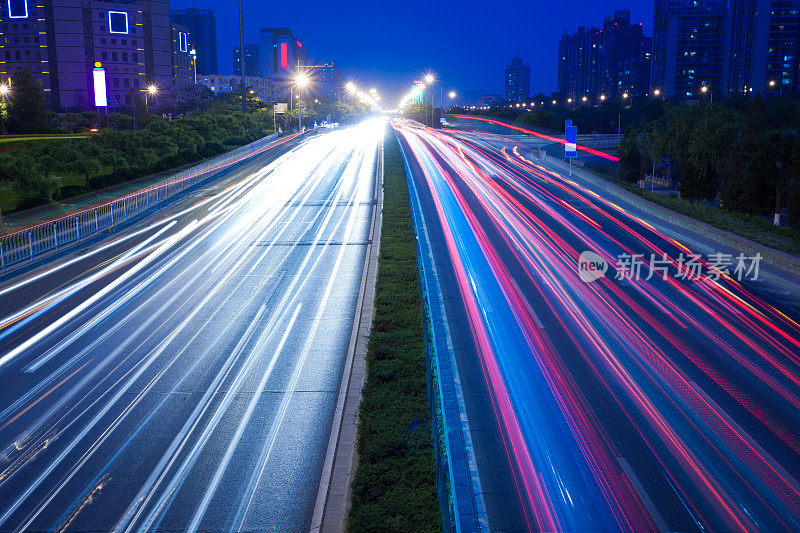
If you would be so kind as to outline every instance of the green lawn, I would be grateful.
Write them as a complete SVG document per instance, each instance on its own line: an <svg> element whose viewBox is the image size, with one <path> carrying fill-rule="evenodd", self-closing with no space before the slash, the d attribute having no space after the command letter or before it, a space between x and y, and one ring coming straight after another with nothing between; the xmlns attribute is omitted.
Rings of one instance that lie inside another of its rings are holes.
<svg viewBox="0 0 800 533"><path fill-rule="evenodd" d="M32 135L0 135L0 143L33 141L46 140L78 139L89 137L90 134L36 134Z"/></svg>
<svg viewBox="0 0 800 533"><path fill-rule="evenodd" d="M617 182L618 185L639 196L668 209L775 249L800 257L800 232L787 227L777 227L760 217L739 213L676 197L657 194L630 184Z"/></svg>
<svg viewBox="0 0 800 533"><path fill-rule="evenodd" d="M38 194L25 192L16 190L7 182L0 181L0 207L5 215L13 212L47 204L47 200ZM60 200L66 200L72 196L76 196L90 192L85 190L85 179L83 175L75 174L63 174L60 181L62 189L59 196ZM111 166L107 166L102 169L101 175L109 175L112 171Z"/></svg>
<svg viewBox="0 0 800 533"><path fill-rule="evenodd" d="M615 172L606 167L600 168L592 168L588 166L583 169L600 178L613 183L630 192L665 208L777 250L800 257L800 232L786 227L777 227L761 217L731 211L718 207L673 196L658 194L631 184L617 180Z"/></svg>
<svg viewBox="0 0 800 533"><path fill-rule="evenodd" d="M429 404L427 396L427 380L416 252L405 173L394 134L390 131L385 147L383 221L374 318L367 355L367 379L360 406L357 449L359 463L352 484L352 504L347 523L347 531L425 532L441 530L435 473L435 462Z"/></svg>

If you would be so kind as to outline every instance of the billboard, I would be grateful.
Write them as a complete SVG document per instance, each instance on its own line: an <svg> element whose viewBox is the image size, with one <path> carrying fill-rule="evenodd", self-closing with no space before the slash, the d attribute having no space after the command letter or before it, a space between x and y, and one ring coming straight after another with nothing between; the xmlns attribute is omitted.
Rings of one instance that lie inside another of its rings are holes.
<svg viewBox="0 0 800 533"><path fill-rule="evenodd" d="M93 71L93 78L94 96L95 106L100 107L105 107L108 105L107 98L107 92L105 70L100 62L96 62Z"/></svg>

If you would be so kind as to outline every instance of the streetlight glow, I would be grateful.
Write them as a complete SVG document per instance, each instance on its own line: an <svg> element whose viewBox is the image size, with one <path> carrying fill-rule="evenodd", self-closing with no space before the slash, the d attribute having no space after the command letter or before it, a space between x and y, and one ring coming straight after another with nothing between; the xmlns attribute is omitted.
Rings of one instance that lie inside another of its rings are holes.
<svg viewBox="0 0 800 533"><path fill-rule="evenodd" d="M353 94L354 94L358 91L357 87L355 83L351 81L347 83L345 87L348 93Z"/></svg>
<svg viewBox="0 0 800 533"><path fill-rule="evenodd" d="M581 100L584 102L585 102L589 99L588 98L587 96L583 96Z"/></svg>
<svg viewBox="0 0 800 533"><path fill-rule="evenodd" d="M147 87L147 91L149 95L155 95L158 91L158 87L152 84Z"/></svg>
<svg viewBox="0 0 800 533"><path fill-rule="evenodd" d="M603 101L606 99L606 96L603 94L600 95L600 100Z"/></svg>
<svg viewBox="0 0 800 533"><path fill-rule="evenodd" d="M3 97L7 96L10 91L10 87L8 85L2 84L4 85L0 85L0 96L4 96Z"/></svg>
<svg viewBox="0 0 800 533"><path fill-rule="evenodd" d="M303 88L307 86L309 82L309 79L307 74L303 72L300 72L295 75L294 81L296 86Z"/></svg>
<svg viewBox="0 0 800 533"><path fill-rule="evenodd" d="M705 86L702 86L700 90L701 90L702 93L706 93L708 91L708 87L704 85Z"/></svg>
<svg viewBox="0 0 800 533"><path fill-rule="evenodd" d="M428 75L425 75L424 80L427 84L431 84L435 82L435 78L434 75L430 74L426 74Z"/></svg>
<svg viewBox="0 0 800 533"><path fill-rule="evenodd" d="M661 92L659 89L655 89L653 92L655 96L659 96Z"/></svg>
<svg viewBox="0 0 800 533"><path fill-rule="evenodd" d="M449 93L449 97L452 99L456 98L457 94L455 91L450 91Z"/></svg>

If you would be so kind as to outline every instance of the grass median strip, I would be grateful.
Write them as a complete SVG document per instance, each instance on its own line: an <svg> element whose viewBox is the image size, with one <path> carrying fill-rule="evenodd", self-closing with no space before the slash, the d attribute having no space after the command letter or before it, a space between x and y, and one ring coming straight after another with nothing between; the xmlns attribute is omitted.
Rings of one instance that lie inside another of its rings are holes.
<svg viewBox="0 0 800 533"><path fill-rule="evenodd" d="M383 221L378 276L376 286L375 313L367 355L367 379L360 403L357 446L358 465L352 484L352 503L347 522L347 531L440 531L432 434L426 380L425 353L416 253L405 173L395 135L390 131L385 144Z"/></svg>

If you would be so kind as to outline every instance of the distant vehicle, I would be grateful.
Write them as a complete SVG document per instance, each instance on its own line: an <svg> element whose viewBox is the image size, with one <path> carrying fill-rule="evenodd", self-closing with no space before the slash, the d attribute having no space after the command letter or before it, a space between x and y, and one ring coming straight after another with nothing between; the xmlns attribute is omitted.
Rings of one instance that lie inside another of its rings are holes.
<svg viewBox="0 0 800 533"><path fill-rule="evenodd" d="M93 127L89 129L90 134L91 133L99 133L99 128L95 127Z"/></svg>

